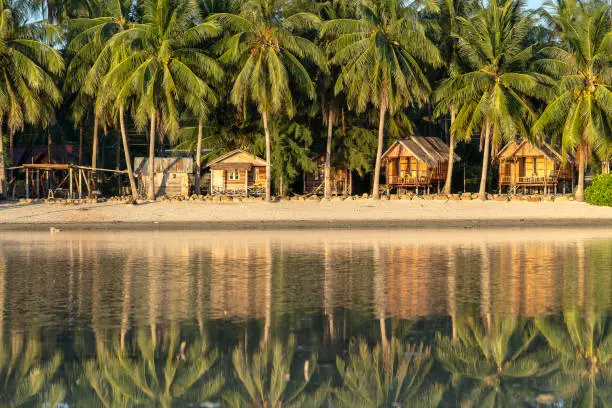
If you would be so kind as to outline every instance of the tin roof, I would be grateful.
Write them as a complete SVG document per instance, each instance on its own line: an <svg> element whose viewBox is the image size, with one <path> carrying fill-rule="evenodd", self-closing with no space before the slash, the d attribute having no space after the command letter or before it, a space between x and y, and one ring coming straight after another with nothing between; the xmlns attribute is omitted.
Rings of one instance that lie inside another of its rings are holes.
<svg viewBox="0 0 612 408"><path fill-rule="evenodd" d="M190 157L154 157L154 173L188 173L190 174L194 172L194 160ZM148 176L149 160L147 157L136 157L134 160L134 172L139 175Z"/></svg>
<svg viewBox="0 0 612 408"><path fill-rule="evenodd" d="M241 163L247 163L252 166L261 167L266 167L266 161L241 149L236 149L221 156L215 159L208 163L205 167L209 167L213 168L218 167L228 167L226 166L221 166L224 162L234 156L241 154L246 159ZM238 162L232 162L235 163L240 163Z"/></svg>

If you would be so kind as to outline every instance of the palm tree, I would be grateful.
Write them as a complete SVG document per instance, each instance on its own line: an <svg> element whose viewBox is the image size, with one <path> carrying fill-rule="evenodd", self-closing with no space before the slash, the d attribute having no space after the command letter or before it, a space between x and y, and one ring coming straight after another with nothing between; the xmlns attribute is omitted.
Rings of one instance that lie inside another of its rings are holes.
<svg viewBox="0 0 612 408"><path fill-rule="evenodd" d="M236 64L240 67L231 94L231 100L238 107L244 109L249 101L254 103L262 117L266 141L266 201L271 202L271 139L269 125L270 115L285 113L291 118L295 113L292 90L300 91L311 100L315 98L315 90L311 78L302 61L306 59L325 71L326 66L324 55L314 43L298 34L319 24L319 18L313 14L302 12L287 16L282 15L282 7L286 2L279 0L247 0L242 6L239 14L220 13L212 16L213 21L217 21L234 34L227 41L227 50L222 57L222 61Z"/></svg>
<svg viewBox="0 0 612 408"><path fill-rule="evenodd" d="M552 358L545 352L535 352L530 349L538 334L532 324L519 321L513 317L492 318L490 325L471 318L459 318L457 324L458 339L454 340L445 336L437 335L436 357L442 365L457 381L456 391L457 405L469 401L475 406L521 406L526 401L534 401L538 394L537 383L547 377L555 368Z"/></svg>
<svg viewBox="0 0 612 408"><path fill-rule="evenodd" d="M559 357L561 366L561 373L556 379L560 389L569 406L582 406L589 407L606 406L611 396L609 385L612 380L612 334L610 320L606 313L590 312L583 316L576 310L571 310L563 313L562 320L555 317L545 317L536 319L536 324L550 346Z"/></svg>
<svg viewBox="0 0 612 408"><path fill-rule="evenodd" d="M426 35L424 28L417 18L418 14L414 6L416 2L406 6L405 2L393 0L376 0L365 2L359 2L357 6L358 20L340 19L326 22L321 31L321 35L329 38L328 51L333 57L330 61L343 67L335 88L336 93L345 92L349 107L360 112L364 111L370 103L379 109L378 143L372 197L379 198L379 183L386 117L387 113L394 114L410 104L419 104L425 101L430 91L430 87L422 64L436 66L440 64L439 51Z"/></svg>
<svg viewBox="0 0 612 408"><path fill-rule="evenodd" d="M457 137L469 139L474 132L480 131L481 139L481 150L484 150L482 172L479 194L480 200L486 200L486 182L491 145L496 149L505 140L530 136L530 128L537 114L531 102L533 98L546 99L549 94L548 78L531 70L529 65L534 55L533 47L525 43L531 21L530 17L522 12L523 1L517 0L506 0L502 2L491 1L472 18L458 17L458 28L456 36L460 53L468 66L467 72L445 80L438 90L438 100L446 99L448 105L460 107L451 131Z"/></svg>
<svg viewBox="0 0 612 408"><path fill-rule="evenodd" d="M382 407L409 406L437 406L442 397L443 389L438 385L427 385L428 377L432 369L433 361L430 348L425 346L405 345L393 337L386 353L380 344L371 349L364 340L352 343L349 349L348 363L338 357L337 362L338 370L343 379L343 384L335 393L335 406L342 407Z"/></svg>
<svg viewBox="0 0 612 408"><path fill-rule="evenodd" d="M126 49L115 41L116 35L130 28L135 23L128 18L132 7L132 0L110 0L97 3L96 17L73 19L70 23L70 28L73 35L66 51L72 57L67 72L66 87L68 91L75 93L75 99L72 105L74 122L80 124L81 128L86 114L93 109L94 121L92 159L91 163L94 171L97 167L98 147L98 133L101 119L105 121L112 121L113 113L112 105L101 88L102 78L125 57ZM122 104L119 108L119 119L124 153L132 196L135 201L138 195L132 167L124 121L124 108Z"/></svg>
<svg viewBox="0 0 612 408"><path fill-rule="evenodd" d="M476 5L474 2L462 0L439 0L438 5L440 12L438 19L440 22L440 37L441 41L439 47L448 77L453 77L459 75L462 71L462 62L459 53L457 38L453 36L457 33L458 27L457 17L469 18L476 9ZM447 195L451 194L453 168L454 162L454 153L456 142L455 135L451 130L456 116L457 106L451 104L447 104L445 99L437 98L434 93L434 101L437 105L436 112L445 114L450 113L450 117L451 129L449 129L449 157L446 180L444 186L443 192Z"/></svg>
<svg viewBox="0 0 612 408"><path fill-rule="evenodd" d="M314 373L316 365L316 356L313 355L303 363L303 371L300 370L300 374L293 377L291 369L294 357L295 340L292 336L285 347L278 341L264 343L250 358L244 346L239 346L233 351L232 359L239 385L224 395L224 399L228 406L235 408L244 407L264 408L299 407L323 407L327 396L327 386L323 385L311 392L307 392L306 388L308 387Z"/></svg>
<svg viewBox="0 0 612 408"><path fill-rule="evenodd" d="M327 126L327 133L325 157L324 170L324 197L328 200L331 196L331 162L334 127L340 119L339 117L345 103L341 95L335 95L334 88L334 83L336 82L340 72L338 66L332 66L329 73L320 73L317 82L319 86L321 95L321 106L323 119L323 123ZM330 21L338 19L346 19L354 17L354 13L356 2L355 0L331 0L315 4L318 12L323 21Z"/></svg>
<svg viewBox="0 0 612 408"><path fill-rule="evenodd" d="M117 42L129 48L126 57L111 70L103 84L104 89L111 95L116 95L116 107L125 106L129 99L135 98L134 112L136 124L143 129L148 122L150 129L149 144L148 199L155 199L154 180L154 158L156 133L162 137L167 134L172 140L179 134L179 106L176 101L181 101L191 114L200 119L206 119L212 105L217 104L217 97L210 85L220 80L223 72L215 60L207 55L199 46L220 33L220 28L213 22L194 23L193 18L198 12L194 2L185 0L145 0L143 6L143 22L132 26L117 35Z"/></svg>
<svg viewBox="0 0 612 408"><path fill-rule="evenodd" d="M576 154L579 174L575 197L577 201L584 201L584 177L587 164L592 152L596 151L605 159L606 147L612 140L612 67L609 62L612 51L612 37L611 26L606 7L602 7L589 16L584 16L575 18L561 17L557 19L562 31L561 36L563 42L558 46L547 47L541 51L544 57L539 63L559 79L554 96L534 126L534 132L542 137L547 132L552 132L553 136L560 139L563 153L571 152Z"/></svg>
<svg viewBox="0 0 612 408"><path fill-rule="evenodd" d="M9 134L9 146L12 151L14 134L23 128L26 123L47 126L54 120L54 109L60 104L62 97L53 77L64 71L64 62L58 51L41 41L41 25L27 23L27 15L16 8L10 8L11 4L6 0L0 0L0 197L5 194L5 170L3 134L2 130L5 123Z"/></svg>

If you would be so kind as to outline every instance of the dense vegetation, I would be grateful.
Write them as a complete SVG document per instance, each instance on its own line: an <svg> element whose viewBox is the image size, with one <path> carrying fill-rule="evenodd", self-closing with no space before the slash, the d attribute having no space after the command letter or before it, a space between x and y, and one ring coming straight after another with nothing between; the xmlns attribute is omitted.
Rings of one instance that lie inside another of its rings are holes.
<svg viewBox="0 0 612 408"><path fill-rule="evenodd" d="M313 171L312 153L326 153L325 194L330 195L329 183L331 159L361 174L373 173L373 197L378 197L381 154L393 138L412 133L442 136L454 145L480 138L482 165L480 195L484 200L490 158L506 142L518 138L546 141L577 157L579 178L576 199L583 200L585 167L608 169L612 140L612 12L604 0L549 0L541 10L529 11L522 0L471 1L467 0L131 0L0 0L0 197L6 189L5 164L13 148L44 142L71 142L78 138L80 160L97 169L106 155L99 146L114 145L116 166L128 169L132 194L137 195L130 162L130 149L154 156L160 146L196 150L198 176L202 161L241 146L267 158L267 194L286 192L301 171ZM450 194L453 170L450 166L444 191ZM212 155L200 157L201 147L212 148ZM155 197L151 182L148 197Z"/></svg>
<svg viewBox="0 0 612 408"><path fill-rule="evenodd" d="M585 197L587 202L594 205L603 206L608 206L612 207L612 174L600 174L595 177L592 184L585 190Z"/></svg>

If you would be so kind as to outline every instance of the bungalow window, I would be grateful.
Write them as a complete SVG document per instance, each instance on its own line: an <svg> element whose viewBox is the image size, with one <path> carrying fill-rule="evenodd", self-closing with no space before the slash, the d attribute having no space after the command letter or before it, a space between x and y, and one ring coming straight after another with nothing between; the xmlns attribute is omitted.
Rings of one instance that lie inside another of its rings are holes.
<svg viewBox="0 0 612 408"><path fill-rule="evenodd" d="M229 180L232 181L239 181L240 179L240 175L238 170L236 169L232 170L230 170L229 175Z"/></svg>

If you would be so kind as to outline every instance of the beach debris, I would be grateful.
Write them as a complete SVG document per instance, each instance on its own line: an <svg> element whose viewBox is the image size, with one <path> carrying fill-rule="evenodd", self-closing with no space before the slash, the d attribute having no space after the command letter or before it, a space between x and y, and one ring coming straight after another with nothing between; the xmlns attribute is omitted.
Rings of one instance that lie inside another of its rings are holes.
<svg viewBox="0 0 612 408"><path fill-rule="evenodd" d="M54 227L50 227L50 232L53 233L57 233L61 231L59 228Z"/></svg>

